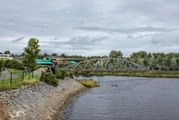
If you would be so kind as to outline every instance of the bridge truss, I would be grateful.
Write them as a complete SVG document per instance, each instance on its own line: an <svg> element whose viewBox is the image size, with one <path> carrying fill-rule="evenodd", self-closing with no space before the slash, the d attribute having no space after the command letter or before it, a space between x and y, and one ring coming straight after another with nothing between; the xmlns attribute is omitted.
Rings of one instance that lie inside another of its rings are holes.
<svg viewBox="0 0 179 120"><path fill-rule="evenodd" d="M113 58L98 58L96 59L92 59L80 62L76 64L67 66L68 67L62 68L59 70L75 71L129 71L127 70L132 71L148 70L148 68L141 65L125 59Z"/></svg>

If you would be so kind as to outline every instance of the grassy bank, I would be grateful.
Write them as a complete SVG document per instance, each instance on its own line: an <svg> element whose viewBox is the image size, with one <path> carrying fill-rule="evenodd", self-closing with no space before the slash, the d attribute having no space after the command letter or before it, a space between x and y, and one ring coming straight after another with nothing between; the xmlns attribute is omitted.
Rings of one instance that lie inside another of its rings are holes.
<svg viewBox="0 0 179 120"><path fill-rule="evenodd" d="M12 80L8 79L6 79L0 80L0 91L11 90L12 89L16 89L23 85L27 85L37 83L35 82L39 82L39 76L35 76L34 74L33 78L31 74L24 74L24 78L22 80L21 76L17 76L17 78L13 78Z"/></svg>
<svg viewBox="0 0 179 120"><path fill-rule="evenodd" d="M155 77L170 78L179 78L179 71L116 71L112 72L77 72L74 74L79 75L87 75L91 76L89 75L102 76L124 76L139 77Z"/></svg>
<svg viewBox="0 0 179 120"><path fill-rule="evenodd" d="M12 89L16 89L20 87L21 86L23 86L37 83L40 81L38 79L34 79L26 80L23 81L19 79L17 79L15 80L14 81L11 85L9 82L4 81L4 83L0 83L0 91L11 90Z"/></svg>
<svg viewBox="0 0 179 120"><path fill-rule="evenodd" d="M85 80L75 80L80 83L86 87L90 88L99 87L99 85L96 81L89 79L90 80L83 79Z"/></svg>

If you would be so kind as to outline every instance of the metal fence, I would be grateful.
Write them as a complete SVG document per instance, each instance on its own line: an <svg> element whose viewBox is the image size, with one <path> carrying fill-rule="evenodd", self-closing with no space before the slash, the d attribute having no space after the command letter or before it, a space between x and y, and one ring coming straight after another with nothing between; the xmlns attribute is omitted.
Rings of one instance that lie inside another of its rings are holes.
<svg viewBox="0 0 179 120"><path fill-rule="evenodd" d="M15 73L7 72L1 72L0 75L0 84L19 84L23 82L23 81L35 79L40 79L41 73L40 71L36 71L32 72L19 72Z"/></svg>

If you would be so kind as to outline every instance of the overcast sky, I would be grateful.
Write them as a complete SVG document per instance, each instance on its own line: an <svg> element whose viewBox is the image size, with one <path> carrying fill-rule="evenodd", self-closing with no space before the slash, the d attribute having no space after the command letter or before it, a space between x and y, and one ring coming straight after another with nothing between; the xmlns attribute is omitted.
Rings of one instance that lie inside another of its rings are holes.
<svg viewBox="0 0 179 120"><path fill-rule="evenodd" d="M10 50L14 53L21 53L26 45L30 37L35 37L39 39L42 52L46 52L51 53L55 52L59 54L64 53L71 55L75 54L88 56L91 55L107 55L112 50L119 50L123 52L126 57L133 52L144 50L148 52L179 52L179 0L48 0L0 0L0 51Z"/></svg>

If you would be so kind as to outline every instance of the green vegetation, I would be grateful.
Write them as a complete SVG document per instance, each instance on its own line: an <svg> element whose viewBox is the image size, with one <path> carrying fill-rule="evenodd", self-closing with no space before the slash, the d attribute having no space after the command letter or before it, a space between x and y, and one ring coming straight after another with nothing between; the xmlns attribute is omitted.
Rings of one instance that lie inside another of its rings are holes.
<svg viewBox="0 0 179 120"><path fill-rule="evenodd" d="M112 50L109 55L110 58L122 58L123 57L123 53L120 51L118 51Z"/></svg>
<svg viewBox="0 0 179 120"><path fill-rule="evenodd" d="M90 88L99 87L99 84L95 81L91 79L87 80L75 80L80 83L86 87Z"/></svg>
<svg viewBox="0 0 179 120"><path fill-rule="evenodd" d="M9 84L0 84L0 91L10 90L11 89L15 87L13 86L12 86Z"/></svg>
<svg viewBox="0 0 179 120"><path fill-rule="evenodd" d="M23 86L29 85L33 85L39 82L39 80L35 79L31 79L33 80L27 80L22 82L21 85L25 85Z"/></svg>
<svg viewBox="0 0 179 120"><path fill-rule="evenodd" d="M16 89L22 85L27 85L33 83L35 81L39 81L39 76L37 75L32 76L32 73L26 72L23 71L23 73L21 70L9 69L8 69L11 73L5 75L7 75L4 79L0 80L0 91L12 89ZM12 79L10 79L11 74L13 76L15 76L15 78L12 77Z"/></svg>
<svg viewBox="0 0 179 120"><path fill-rule="evenodd" d="M3 66L4 68L5 62L3 59L0 59L0 71L1 73Z"/></svg>
<svg viewBox="0 0 179 120"><path fill-rule="evenodd" d="M40 81L41 81L53 86L58 86L58 80L54 74L50 72L43 72L41 76Z"/></svg>
<svg viewBox="0 0 179 120"><path fill-rule="evenodd" d="M136 52L132 53L132 54L128 59L135 62L151 68L152 69L157 70L170 71L175 70L179 70L179 53L170 53L166 54L161 52L162 53L148 53L144 51L138 51L140 52Z"/></svg>
<svg viewBox="0 0 179 120"><path fill-rule="evenodd" d="M90 75L101 76L124 76L139 77L157 77L172 78L179 78L179 71L160 71L153 70L149 71L122 71L106 72L75 72L76 75L85 75L92 76Z"/></svg>
<svg viewBox="0 0 179 120"><path fill-rule="evenodd" d="M18 73L22 73L23 71L24 70L12 69L14 68L9 68L8 71L13 74Z"/></svg>
<svg viewBox="0 0 179 120"><path fill-rule="evenodd" d="M27 85L34 84L38 82L39 82L39 80L35 78L33 79L21 81L23 80L21 79L15 78L17 79L14 79L12 80L12 84L10 84L9 80L0 80L0 91L3 91L12 89L16 89L20 87L21 86Z"/></svg>
<svg viewBox="0 0 179 120"><path fill-rule="evenodd" d="M58 82L61 78L62 80L66 77L72 77L73 76L72 73L65 71L59 71L54 74L51 72L43 72L41 76L40 81L44 82L50 85L57 86L58 86Z"/></svg>
<svg viewBox="0 0 179 120"><path fill-rule="evenodd" d="M63 76L62 72L56 72L55 74L57 79L62 79L63 77Z"/></svg>
<svg viewBox="0 0 179 120"><path fill-rule="evenodd" d="M28 42L28 45L24 50L22 61L24 65L27 69L29 71L34 71L37 66L36 62L34 61L38 58L40 51L39 47L41 47L37 44L39 44L39 40L35 38L31 38Z"/></svg>
<svg viewBox="0 0 179 120"><path fill-rule="evenodd" d="M4 59L5 63L4 67L9 68L21 70L24 70L24 65L19 61L15 59L11 60L5 60Z"/></svg>
<svg viewBox="0 0 179 120"><path fill-rule="evenodd" d="M12 53L8 50L4 51L4 54L10 54Z"/></svg>

